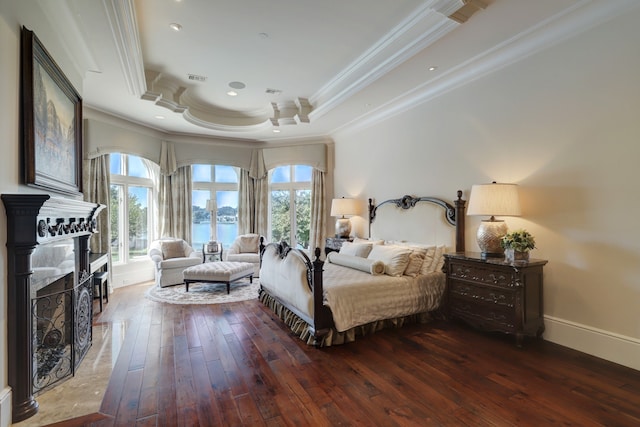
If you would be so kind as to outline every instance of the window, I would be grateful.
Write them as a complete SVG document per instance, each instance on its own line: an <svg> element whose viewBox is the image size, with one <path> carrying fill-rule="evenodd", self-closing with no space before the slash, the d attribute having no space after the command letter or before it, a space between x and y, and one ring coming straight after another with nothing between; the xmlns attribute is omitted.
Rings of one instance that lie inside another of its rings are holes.
<svg viewBox="0 0 640 427"><path fill-rule="evenodd" d="M225 249L230 247L238 234L238 168L225 165L209 165L197 164L192 166L193 191L192 196L193 209L192 224L192 239L193 247L197 249L210 240L215 240L221 243ZM215 215L211 215L215 211Z"/></svg>
<svg viewBox="0 0 640 427"><path fill-rule="evenodd" d="M111 231L111 244L112 262L122 264L146 256L153 223L151 211L153 182L151 178L151 171L152 163L137 156L113 152L110 156L110 173L111 185L110 189Z"/></svg>
<svg viewBox="0 0 640 427"><path fill-rule="evenodd" d="M270 233L269 240L274 242L284 240L288 242L291 246L305 249L309 248L309 237L311 214L311 179L312 167L303 165L289 165L275 168L270 171Z"/></svg>

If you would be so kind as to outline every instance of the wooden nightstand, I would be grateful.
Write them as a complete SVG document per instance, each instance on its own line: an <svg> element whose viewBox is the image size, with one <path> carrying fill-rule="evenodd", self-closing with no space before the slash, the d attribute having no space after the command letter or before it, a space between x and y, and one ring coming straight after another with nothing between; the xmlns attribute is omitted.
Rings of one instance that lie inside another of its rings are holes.
<svg viewBox="0 0 640 427"><path fill-rule="evenodd" d="M329 254L331 252L335 251L339 251L342 246L343 242L351 242L354 240L351 238L343 238L331 237L325 239L325 255Z"/></svg>
<svg viewBox="0 0 640 427"><path fill-rule="evenodd" d="M497 331L516 335L516 345L521 346L525 335L540 337L544 330L543 315L543 268L547 260L532 259L527 262L505 263L504 258L491 258L483 259L479 253L459 253L445 254L445 261L447 312L451 318L459 318L476 328L488 331Z"/></svg>

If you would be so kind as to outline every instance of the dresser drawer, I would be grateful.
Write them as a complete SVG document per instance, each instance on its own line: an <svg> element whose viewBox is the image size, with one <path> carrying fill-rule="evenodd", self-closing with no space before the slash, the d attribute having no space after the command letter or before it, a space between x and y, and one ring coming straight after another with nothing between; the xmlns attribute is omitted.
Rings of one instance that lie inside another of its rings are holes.
<svg viewBox="0 0 640 427"><path fill-rule="evenodd" d="M520 286L517 280L517 274L513 268L507 268L501 269L494 266L489 268L474 264L450 261L448 274L451 279L456 279L507 288L514 288Z"/></svg>
<svg viewBox="0 0 640 427"><path fill-rule="evenodd" d="M490 330L508 332L514 332L516 329L515 311L506 307L497 305L480 304L461 298L450 296L450 307L449 312L451 317L462 319L472 324L485 330Z"/></svg>
<svg viewBox="0 0 640 427"><path fill-rule="evenodd" d="M511 310L515 307L516 299L516 295L515 291L492 286L479 286L469 282L458 280L451 280L449 283L449 296L471 301L475 303L482 303L499 306Z"/></svg>

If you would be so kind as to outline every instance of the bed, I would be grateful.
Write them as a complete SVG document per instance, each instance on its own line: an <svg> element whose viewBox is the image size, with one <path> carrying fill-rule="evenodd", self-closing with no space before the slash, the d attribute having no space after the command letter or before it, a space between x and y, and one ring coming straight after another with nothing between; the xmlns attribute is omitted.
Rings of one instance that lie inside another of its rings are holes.
<svg viewBox="0 0 640 427"><path fill-rule="evenodd" d="M464 252L464 217L465 201L461 199L463 192L459 191L453 205L441 198L404 196L398 199L390 199L376 205L369 198L369 240L357 239L341 248L340 252L329 253L325 262L320 259L320 249L316 248L312 260L305 251L288 247L285 243L271 243L261 249L260 301L272 310L293 332L308 344L322 347L346 343L384 328L401 326L408 323L426 322L441 308L445 287L445 276L442 270L443 252Z"/></svg>

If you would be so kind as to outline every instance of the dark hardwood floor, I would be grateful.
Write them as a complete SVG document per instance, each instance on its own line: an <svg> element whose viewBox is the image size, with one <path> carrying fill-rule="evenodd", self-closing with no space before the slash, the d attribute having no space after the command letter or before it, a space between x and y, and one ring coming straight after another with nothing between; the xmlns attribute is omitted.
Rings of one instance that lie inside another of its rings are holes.
<svg viewBox="0 0 640 427"><path fill-rule="evenodd" d="M317 350L303 344L267 309L257 301L205 306L164 305L146 300L143 295L146 287L136 286L117 290L97 322L132 319L99 413L55 424L59 426L343 426L352 425L373 426L539 426L560 425L591 426L640 426L640 372L605 361L541 340L526 340L523 349L516 348L511 337L476 332L462 325L440 321L381 332L351 344Z"/></svg>

